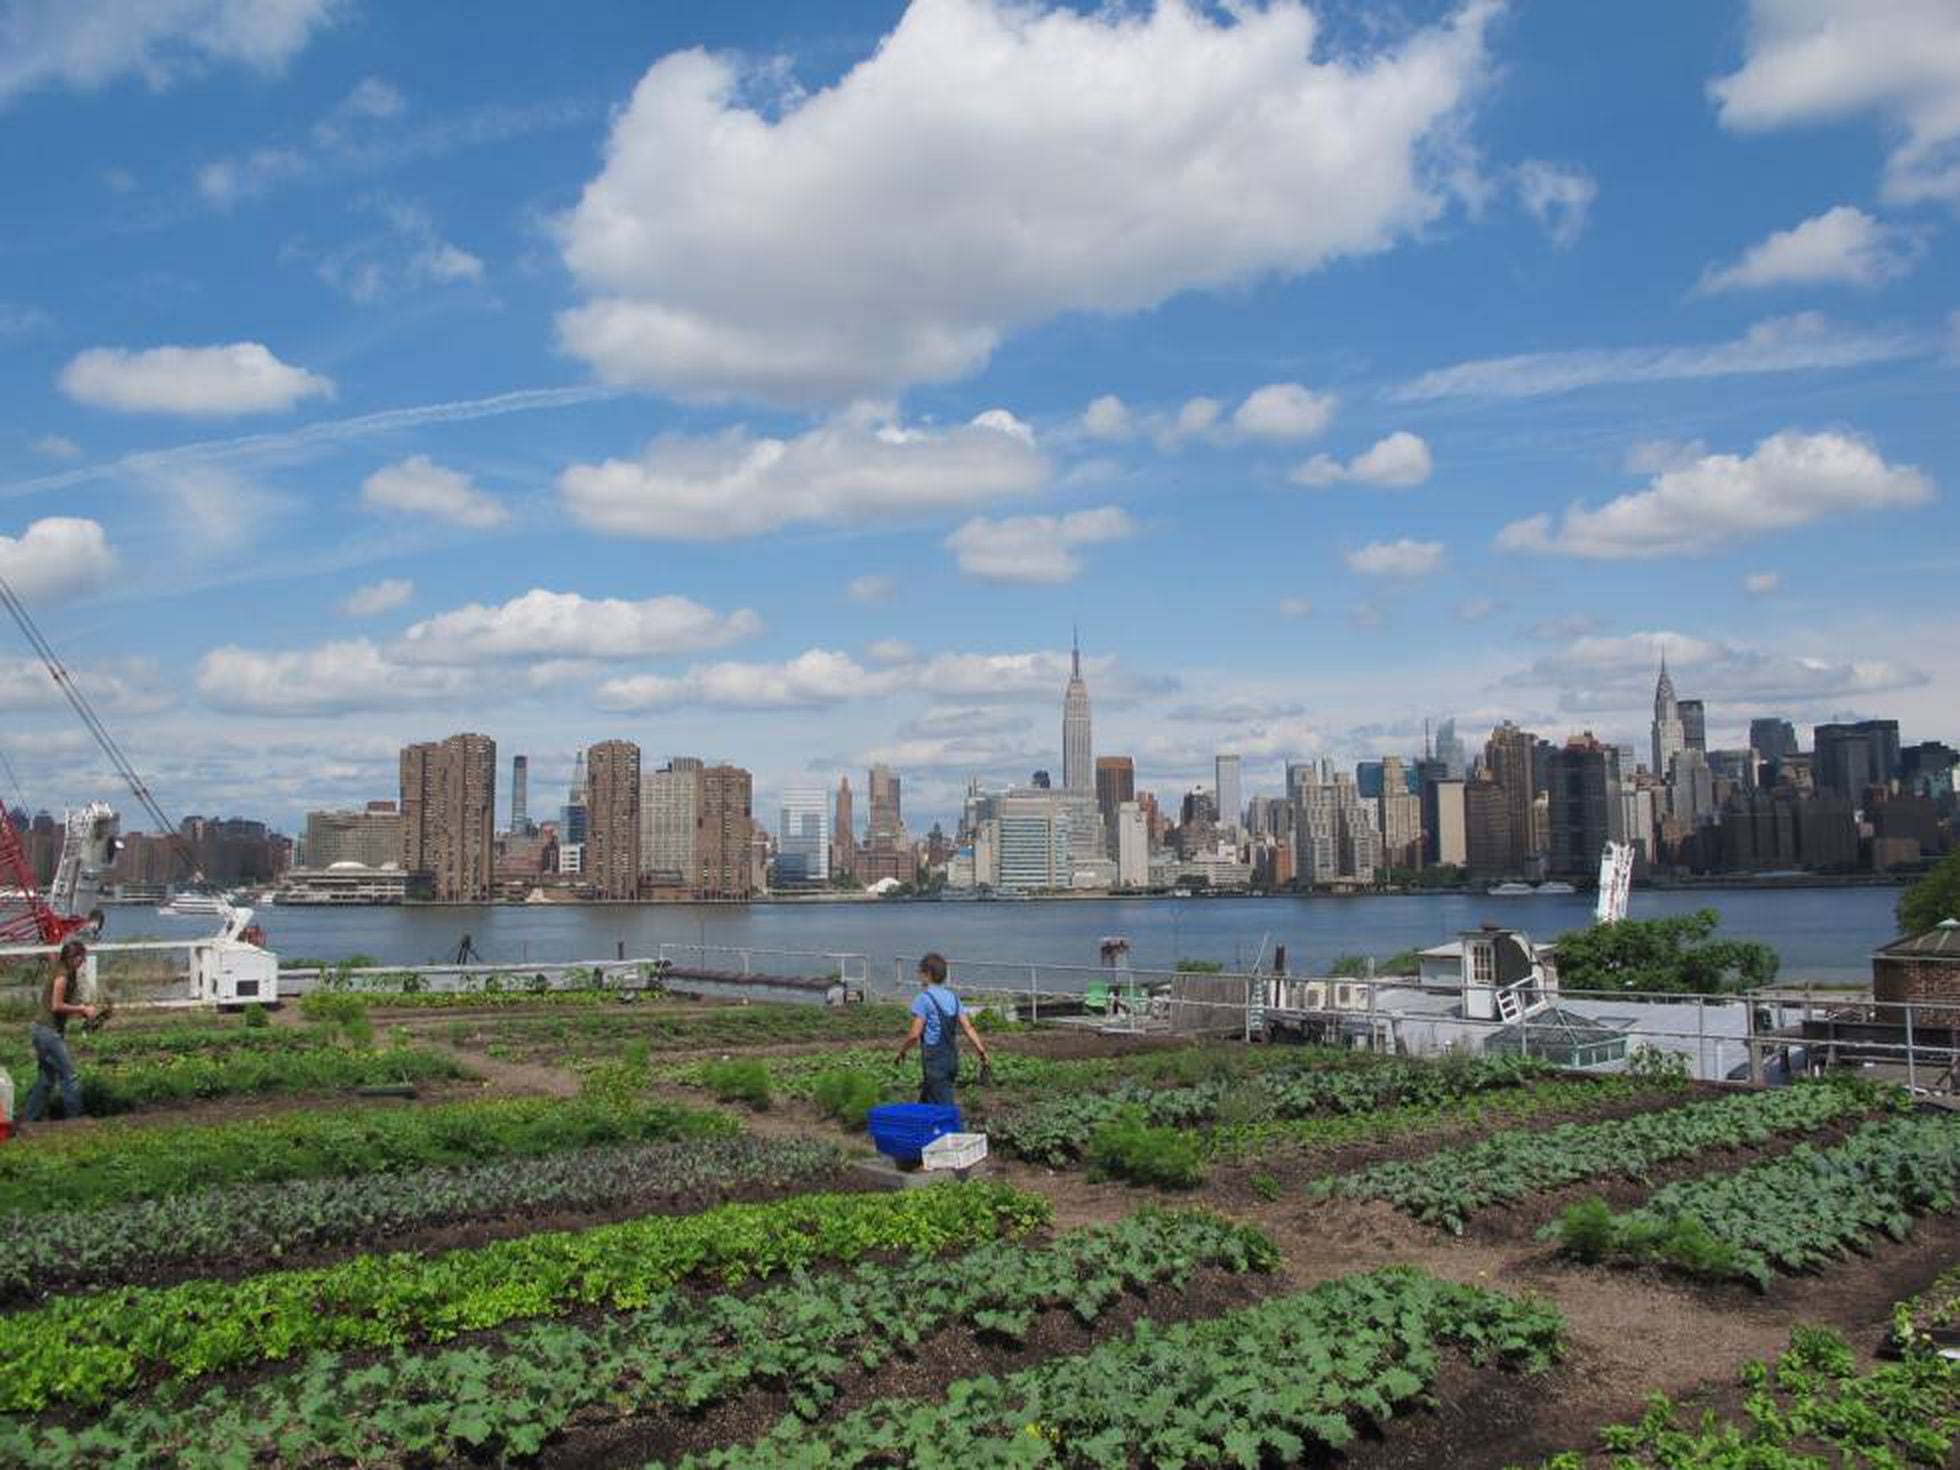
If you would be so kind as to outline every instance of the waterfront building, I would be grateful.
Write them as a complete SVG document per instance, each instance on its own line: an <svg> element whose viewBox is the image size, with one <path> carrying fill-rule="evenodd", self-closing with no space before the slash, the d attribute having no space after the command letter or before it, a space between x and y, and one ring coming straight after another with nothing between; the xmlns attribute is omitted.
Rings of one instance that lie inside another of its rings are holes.
<svg viewBox="0 0 1960 1470"><path fill-rule="evenodd" d="M754 869L755 824L752 813L752 775L747 770L727 764L703 768L699 773L700 800L696 837L696 891L699 897L714 899L747 899L755 892Z"/></svg>
<svg viewBox="0 0 1960 1470"><path fill-rule="evenodd" d="M856 876L867 885L889 878L899 882L910 883L916 878L916 861L908 840L903 820L901 800L901 778L884 765L876 765L868 772L869 812L866 843L860 856Z"/></svg>
<svg viewBox="0 0 1960 1470"><path fill-rule="evenodd" d="M434 895L430 874L406 872L393 860L385 865L368 865L349 859L318 867L294 867L283 876L273 896L274 904L298 906L335 906L398 905L410 900L426 900Z"/></svg>
<svg viewBox="0 0 1960 1470"><path fill-rule="evenodd" d="M396 801L369 801L364 810L325 810L308 812L303 840L304 862L309 869L322 870L347 862L374 869L400 868L403 861L403 820Z"/></svg>
<svg viewBox="0 0 1960 1470"><path fill-rule="evenodd" d="M782 793L777 841L776 875L780 883L818 884L829 881L832 844L828 794L823 788L788 788Z"/></svg>
<svg viewBox="0 0 1960 1470"><path fill-rule="evenodd" d="M1465 796L1465 782L1459 778L1439 776L1423 782L1419 799L1421 806L1424 856L1427 864L1458 867L1468 865L1468 855Z"/></svg>
<svg viewBox="0 0 1960 1470"><path fill-rule="evenodd" d="M696 845L700 818L702 761L692 757L676 757L658 771L644 774L641 781L641 827L640 856L642 884L649 888L685 891L694 888L699 870Z"/></svg>
<svg viewBox="0 0 1960 1470"><path fill-rule="evenodd" d="M566 802L561 812L561 831L566 842L583 845L587 837L589 816L588 806L589 792L584 751L576 755L572 778Z"/></svg>
<svg viewBox="0 0 1960 1470"><path fill-rule="evenodd" d="M1109 856L1116 858L1120 864L1119 840L1117 834L1120 808L1124 803L1133 802L1136 796L1134 760L1127 756L1096 757L1094 764L1097 806L1102 823Z"/></svg>
<svg viewBox="0 0 1960 1470"><path fill-rule="evenodd" d="M1659 811L1657 797L1665 794L1649 773L1635 772L1631 777L1623 774L1620 792L1620 839L1634 847L1636 872L1653 864L1657 851L1655 833ZM1633 769L1630 762L1622 766L1623 773Z"/></svg>
<svg viewBox="0 0 1960 1470"><path fill-rule="evenodd" d="M1145 815L1141 806L1134 799L1120 803L1112 829L1116 835L1118 879L1121 886L1135 888L1147 885L1149 878L1150 840Z"/></svg>
<svg viewBox="0 0 1960 1470"><path fill-rule="evenodd" d="M1886 785L1900 778L1902 761L1897 720L1871 720L1845 724L1826 724L1814 726L1812 777L1818 790L1832 792L1850 799L1855 805L1862 802L1866 787Z"/></svg>
<svg viewBox="0 0 1960 1470"><path fill-rule="evenodd" d="M1078 637L1072 641L1071 674L1065 690L1063 718L1063 788L1094 795L1094 779L1090 700L1082 675Z"/></svg>
<svg viewBox="0 0 1960 1470"><path fill-rule="evenodd" d="M1503 877L1517 870L1511 865L1516 847L1511 830L1512 807L1508 793L1498 781L1485 776L1465 783L1465 813L1466 861L1471 877L1480 880Z"/></svg>
<svg viewBox="0 0 1960 1470"><path fill-rule="evenodd" d="M530 828L528 818L528 759L526 755L518 754L512 757L512 782L509 832L520 835L528 834Z"/></svg>
<svg viewBox="0 0 1960 1470"><path fill-rule="evenodd" d="M835 799L834 819L831 831L830 871L833 876L854 877L857 864L857 848L852 791L846 774L840 777Z"/></svg>
<svg viewBox="0 0 1960 1470"><path fill-rule="evenodd" d="M401 865L406 872L429 874L434 898L446 902L485 902L490 896L494 873L495 742L487 736L465 732L438 742L411 744L400 755L400 808L403 838Z"/></svg>
<svg viewBox="0 0 1960 1470"><path fill-rule="evenodd" d="M1417 869L1423 864L1422 798L1411 792L1399 757L1388 756L1381 763L1381 791L1376 800L1378 829L1381 835L1383 865L1392 869Z"/></svg>
<svg viewBox="0 0 1960 1470"><path fill-rule="evenodd" d="M1236 754L1220 754L1215 757L1215 774L1214 797L1217 823L1222 830L1229 832L1241 830L1244 814L1241 786L1241 757Z"/></svg>
<svg viewBox="0 0 1960 1470"><path fill-rule="evenodd" d="M594 884L601 898L630 899L638 895L642 870L641 831L642 818L641 753L636 743L611 739L591 746L585 753L587 776L587 831L584 873Z"/></svg>
<svg viewBox="0 0 1960 1470"><path fill-rule="evenodd" d="M1512 875L1523 874L1541 848L1536 842L1537 826L1534 810L1537 782L1535 768L1536 737L1507 720L1494 729L1485 747L1486 767L1504 795L1507 808L1505 828L1507 847L1498 871Z"/></svg>
<svg viewBox="0 0 1960 1470"><path fill-rule="evenodd" d="M1707 751L1705 703L1699 699L1683 699L1677 701L1677 712L1681 724L1684 743L1687 748Z"/></svg>
<svg viewBox="0 0 1960 1470"><path fill-rule="evenodd" d="M1031 790L1001 794L993 802L997 835L997 887L1007 891L1052 891L1070 888L1072 875L1067 808L1046 792Z"/></svg>
<svg viewBox="0 0 1960 1470"><path fill-rule="evenodd" d="M1561 878L1590 878L1598 872L1601 855L1607 842L1615 839L1622 822L1616 753L1587 733L1571 739L1553 755L1548 803L1549 827L1548 871Z"/></svg>
<svg viewBox="0 0 1960 1470"><path fill-rule="evenodd" d="M1669 779L1673 768L1673 757L1687 746L1682 724L1674 686L1666 665L1664 649L1654 695L1650 742L1653 772L1663 779Z"/></svg>
<svg viewBox="0 0 1960 1470"><path fill-rule="evenodd" d="M1374 881L1382 864L1382 845L1373 804L1361 800L1354 778L1347 773L1332 774L1324 764L1301 771L1297 781L1299 795L1295 817L1296 874L1301 885L1312 886Z"/></svg>

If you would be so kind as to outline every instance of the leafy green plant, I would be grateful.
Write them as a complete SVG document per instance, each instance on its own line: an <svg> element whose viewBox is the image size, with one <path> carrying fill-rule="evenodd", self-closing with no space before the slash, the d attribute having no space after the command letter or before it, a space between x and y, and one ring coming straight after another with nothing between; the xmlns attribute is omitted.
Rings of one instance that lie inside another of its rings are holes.
<svg viewBox="0 0 1960 1470"><path fill-rule="evenodd" d="M750 1060L723 1060L706 1064L702 1073L703 1083L721 1102L741 1102L755 1110L767 1110L772 1099L769 1071L760 1061Z"/></svg>
<svg viewBox="0 0 1960 1470"><path fill-rule="evenodd" d="M732 1286L825 1262L848 1262L883 1252L935 1252L1026 1232L1049 1219L1047 1202L1001 1184L945 1184L889 1194L809 1194L767 1204L729 1205L695 1215L642 1218L582 1231L540 1233L427 1256L411 1253L357 1257L336 1266L158 1288L125 1287L89 1296L67 1297L0 1319L0 1412L36 1411L56 1403L99 1405L148 1375L188 1380L323 1349L343 1350L442 1341L468 1331L595 1306L619 1310L645 1307L657 1293L693 1277Z"/></svg>
<svg viewBox="0 0 1960 1470"><path fill-rule="evenodd" d="M243 1014L243 1023L247 1028L262 1029L270 1026L270 1017L264 1004L253 1002L245 1007Z"/></svg>
<svg viewBox="0 0 1960 1470"><path fill-rule="evenodd" d="M812 1082L812 1099L823 1114L834 1118L847 1128L855 1130L865 1126L870 1109L888 1100L892 1090L876 1076L856 1069L834 1068L817 1075Z"/></svg>
<svg viewBox="0 0 1960 1470"><path fill-rule="evenodd" d="M1150 1126L1140 1109L1126 1109L1099 1127L1092 1135L1086 1153L1095 1175L1122 1178L1134 1183L1183 1189L1195 1187L1204 1180L1204 1167L1198 1140L1179 1129Z"/></svg>

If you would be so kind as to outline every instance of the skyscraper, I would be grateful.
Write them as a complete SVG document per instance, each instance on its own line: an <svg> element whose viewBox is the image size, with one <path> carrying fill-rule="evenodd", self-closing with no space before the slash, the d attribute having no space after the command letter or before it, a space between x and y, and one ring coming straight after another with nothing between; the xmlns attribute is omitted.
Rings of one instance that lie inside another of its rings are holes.
<svg viewBox="0 0 1960 1470"><path fill-rule="evenodd" d="M828 881L830 874L831 835L828 793L821 787L788 788L782 793L777 846L777 875L785 883L820 883Z"/></svg>
<svg viewBox="0 0 1960 1470"><path fill-rule="evenodd" d="M1564 877L1583 877L1597 872L1601 854L1620 819L1616 754L1588 733L1571 739L1552 756L1549 795L1549 872Z"/></svg>
<svg viewBox="0 0 1960 1470"><path fill-rule="evenodd" d="M835 798L834 819L831 830L831 849L830 868L832 875L855 876L857 852L853 797L847 776L841 776Z"/></svg>
<svg viewBox="0 0 1960 1470"><path fill-rule="evenodd" d="M512 756L512 787L510 807L510 830L513 834L526 835L529 830L527 807L528 799L528 756L520 754Z"/></svg>
<svg viewBox="0 0 1960 1470"><path fill-rule="evenodd" d="M1677 711L1681 722L1685 747L1707 752L1706 725L1706 714L1704 702L1699 699L1684 699L1677 702Z"/></svg>
<svg viewBox="0 0 1960 1470"><path fill-rule="evenodd" d="M1234 754L1220 754L1215 757L1215 798L1217 822L1221 829L1235 831L1241 827L1244 814L1241 785L1241 756Z"/></svg>
<svg viewBox="0 0 1960 1470"><path fill-rule="evenodd" d="M901 778L885 765L871 767L868 777L869 806L866 841L858 866L857 877L868 885L889 877L901 882L910 882L915 876L915 866L902 816Z"/></svg>
<svg viewBox="0 0 1960 1470"><path fill-rule="evenodd" d="M409 745L400 754L400 783L404 869L431 875L435 899L450 902L483 902L489 899L494 868L495 742L486 736L466 732L438 742Z"/></svg>
<svg viewBox="0 0 1960 1470"><path fill-rule="evenodd" d="M635 743L612 739L591 746L585 753L588 778L586 850L581 873L595 884L602 896L613 900L637 897L641 870L641 751Z"/></svg>
<svg viewBox="0 0 1960 1470"><path fill-rule="evenodd" d="M1668 778L1673 757L1687 746L1673 683L1668 671L1663 650L1654 698L1654 709L1651 733L1651 750L1654 774L1664 780Z"/></svg>
<svg viewBox="0 0 1960 1470"><path fill-rule="evenodd" d="M1798 752L1799 747L1793 725L1786 719L1774 717L1752 718L1749 729L1749 745L1773 765Z"/></svg>
<svg viewBox="0 0 1960 1470"><path fill-rule="evenodd" d="M1826 724L1813 727L1813 770L1818 790L1835 792L1850 799L1856 807L1862 800L1865 787L1885 784L1900 777L1902 768L1898 722L1894 720L1869 720L1848 724Z"/></svg>
<svg viewBox="0 0 1960 1470"><path fill-rule="evenodd" d="M1135 776L1133 759L1126 756L1108 756L1095 758L1095 790L1109 856L1120 862L1119 816L1122 804L1135 800Z"/></svg>
<svg viewBox="0 0 1960 1470"><path fill-rule="evenodd" d="M1389 756L1382 761L1381 791L1377 799L1378 827L1382 839L1384 864L1391 868L1416 869L1423 865L1423 804L1421 796L1409 790L1399 757Z"/></svg>
<svg viewBox="0 0 1960 1470"><path fill-rule="evenodd" d="M693 889L699 876L696 854L702 763L698 758L676 757L659 771L643 774L641 782L641 871L650 886Z"/></svg>
<svg viewBox="0 0 1960 1470"><path fill-rule="evenodd" d="M561 842L566 845L582 846L588 837L588 805L589 794L585 755L581 750L575 758L574 770L561 823Z"/></svg>
<svg viewBox="0 0 1960 1470"><path fill-rule="evenodd" d="M1504 794L1507 811L1504 827L1508 848L1502 871L1522 874L1535 850L1535 831L1534 808L1536 784L1534 767L1536 736L1506 721L1494 729L1486 747L1486 767ZM1473 855L1478 851L1475 836L1471 840Z"/></svg>
<svg viewBox="0 0 1960 1470"><path fill-rule="evenodd" d="M751 773L739 767L722 765L704 768L699 772L700 800L695 848L697 864L696 892L703 898L746 899L753 893L752 848L754 837Z"/></svg>
<svg viewBox="0 0 1960 1470"><path fill-rule="evenodd" d="M1072 672L1065 691L1063 722L1063 787L1068 791L1093 794L1094 785L1090 701L1082 676L1078 638L1072 643Z"/></svg>
<svg viewBox="0 0 1960 1470"><path fill-rule="evenodd" d="M1456 723L1453 717L1446 717L1437 724L1434 746L1434 757L1445 764L1446 770L1445 779L1462 780L1466 775L1467 755L1464 743L1456 734Z"/></svg>

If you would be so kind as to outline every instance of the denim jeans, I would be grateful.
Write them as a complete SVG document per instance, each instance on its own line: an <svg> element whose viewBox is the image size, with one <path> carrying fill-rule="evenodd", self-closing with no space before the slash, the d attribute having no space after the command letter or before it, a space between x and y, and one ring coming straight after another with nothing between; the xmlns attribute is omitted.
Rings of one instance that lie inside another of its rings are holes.
<svg viewBox="0 0 1960 1470"><path fill-rule="evenodd" d="M919 1102L948 1106L956 1105L954 1090L959 1064L957 1051L952 1045L941 1046L922 1049L922 1082Z"/></svg>
<svg viewBox="0 0 1960 1470"><path fill-rule="evenodd" d="M34 1023L31 1034L33 1047L38 1066L38 1076L25 1101L22 1120L36 1123L44 1117L51 1088L58 1087L66 1117L72 1119L82 1116L81 1090L72 1059L62 1035L44 1023Z"/></svg>

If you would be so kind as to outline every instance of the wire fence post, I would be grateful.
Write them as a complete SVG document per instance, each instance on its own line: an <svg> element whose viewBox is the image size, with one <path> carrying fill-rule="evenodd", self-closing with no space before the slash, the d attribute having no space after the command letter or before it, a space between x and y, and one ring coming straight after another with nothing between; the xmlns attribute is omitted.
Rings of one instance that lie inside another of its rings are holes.
<svg viewBox="0 0 1960 1470"><path fill-rule="evenodd" d="M1031 1023L1038 1021L1038 986L1037 969L1035 965L1029 964L1028 970L1030 1001L1030 1019Z"/></svg>
<svg viewBox="0 0 1960 1470"><path fill-rule="evenodd" d="M1904 1003L1906 1058L1909 1092L1917 1092L1916 1065L1916 1053L1914 1044L1913 1003L1908 999Z"/></svg>
<svg viewBox="0 0 1960 1470"><path fill-rule="evenodd" d="M1706 1051L1706 1028L1705 1001L1703 997L1696 996L1696 1022L1697 1030L1696 1067L1697 1075L1703 1080L1709 1080Z"/></svg>

